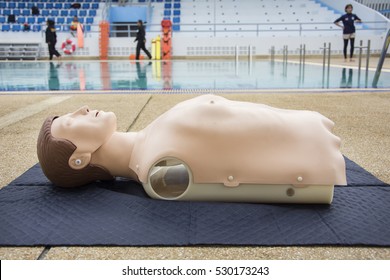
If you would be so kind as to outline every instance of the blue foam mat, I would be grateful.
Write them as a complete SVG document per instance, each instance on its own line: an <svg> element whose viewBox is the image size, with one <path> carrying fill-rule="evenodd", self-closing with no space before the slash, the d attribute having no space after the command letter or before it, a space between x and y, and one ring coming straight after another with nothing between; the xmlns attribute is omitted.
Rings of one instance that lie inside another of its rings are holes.
<svg viewBox="0 0 390 280"><path fill-rule="evenodd" d="M335 187L334 202L330 205L259 204L241 203L185 202L153 200L147 196L139 184L121 179L111 182L94 183L84 187L72 190L53 187L46 179L38 165L34 166L7 186L0 190L0 246L19 246L122 245L136 246L141 245L171 245L175 246L194 245L353 245L390 246L390 186L382 182L353 162L346 158L348 187Z"/></svg>

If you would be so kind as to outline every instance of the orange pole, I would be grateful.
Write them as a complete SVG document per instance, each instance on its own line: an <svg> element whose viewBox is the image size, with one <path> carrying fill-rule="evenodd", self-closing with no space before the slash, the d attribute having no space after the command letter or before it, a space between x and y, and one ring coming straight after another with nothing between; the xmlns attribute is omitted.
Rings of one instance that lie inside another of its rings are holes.
<svg viewBox="0 0 390 280"><path fill-rule="evenodd" d="M108 59L108 54L109 36L109 22L105 21L101 21L99 25L100 29L99 45L100 49L100 59L104 60Z"/></svg>

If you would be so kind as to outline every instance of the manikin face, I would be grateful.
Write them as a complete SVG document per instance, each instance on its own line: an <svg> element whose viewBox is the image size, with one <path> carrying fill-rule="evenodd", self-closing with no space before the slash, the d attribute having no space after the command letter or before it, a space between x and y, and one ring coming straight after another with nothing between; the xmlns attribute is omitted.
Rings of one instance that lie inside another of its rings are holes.
<svg viewBox="0 0 390 280"><path fill-rule="evenodd" d="M95 110L91 110L86 106L85 106L72 113L64 115L55 119L52 124L51 130L53 137L66 139L70 141L77 147L76 151L79 152L93 153L106 142L116 130L117 126L117 120L114 113Z"/></svg>

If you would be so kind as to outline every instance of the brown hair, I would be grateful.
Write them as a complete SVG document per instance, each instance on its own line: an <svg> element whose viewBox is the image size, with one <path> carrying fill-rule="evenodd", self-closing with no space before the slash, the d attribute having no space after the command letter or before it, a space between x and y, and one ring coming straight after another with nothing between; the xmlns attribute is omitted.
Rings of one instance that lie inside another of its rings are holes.
<svg viewBox="0 0 390 280"><path fill-rule="evenodd" d="M70 167L68 162L70 157L77 148L73 143L65 139L52 137L51 130L52 123L56 117L49 117L44 121L39 134L37 144L37 154L43 172L50 181L54 184L61 187L77 187L99 180L113 180L114 178L104 167L90 164L81 170L75 170Z"/></svg>
<svg viewBox="0 0 390 280"><path fill-rule="evenodd" d="M345 7L345 12L347 11L347 7L348 9L349 7L353 9L353 8L352 4L347 4Z"/></svg>

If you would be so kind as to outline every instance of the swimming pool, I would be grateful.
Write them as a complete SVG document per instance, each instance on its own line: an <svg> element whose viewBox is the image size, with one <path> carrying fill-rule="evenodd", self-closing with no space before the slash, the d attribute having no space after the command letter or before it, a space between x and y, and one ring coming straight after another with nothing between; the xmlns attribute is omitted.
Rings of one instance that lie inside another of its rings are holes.
<svg viewBox="0 0 390 280"><path fill-rule="evenodd" d="M0 62L0 91L23 91L34 92L38 91L103 90L170 90L181 89L190 90L197 89L201 90L214 89L314 89L329 88L335 89L356 88L372 88L372 83L374 71L365 72L364 67L360 72L356 69L339 67L330 67L329 71L321 66L308 64L304 66L297 63L285 63L277 61L260 60L252 61L218 60L202 61L198 60L146 61L137 62L126 60L116 61L72 61L52 62L44 61L22 62ZM390 88L390 73L383 71L377 85L378 88Z"/></svg>

